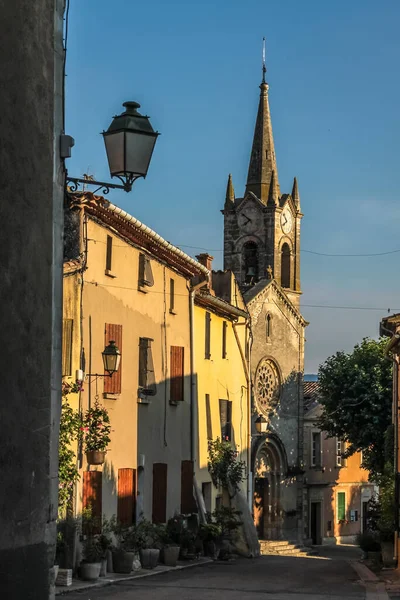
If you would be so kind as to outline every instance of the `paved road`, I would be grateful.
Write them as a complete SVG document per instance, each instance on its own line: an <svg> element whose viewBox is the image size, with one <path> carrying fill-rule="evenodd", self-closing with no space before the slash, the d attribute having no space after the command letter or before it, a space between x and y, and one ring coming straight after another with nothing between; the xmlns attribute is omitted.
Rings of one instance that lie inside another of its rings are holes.
<svg viewBox="0 0 400 600"><path fill-rule="evenodd" d="M365 589L359 584L357 575L347 560L355 556L347 553L324 550L324 556L316 558L307 558L267 556L256 559L238 559L231 563L211 563L201 566L147 578L124 582L105 588L66 595L65 600L147 600L319 600L364 600L366 596Z"/></svg>

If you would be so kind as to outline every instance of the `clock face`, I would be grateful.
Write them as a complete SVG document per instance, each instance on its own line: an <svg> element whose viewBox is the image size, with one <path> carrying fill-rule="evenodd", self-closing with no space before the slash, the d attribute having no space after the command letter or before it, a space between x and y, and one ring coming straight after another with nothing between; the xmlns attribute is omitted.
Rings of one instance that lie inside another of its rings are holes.
<svg viewBox="0 0 400 600"><path fill-rule="evenodd" d="M253 207L248 207L240 214L239 219L239 226L245 230L249 230L253 229L256 223L257 219L257 213L251 208Z"/></svg>
<svg viewBox="0 0 400 600"><path fill-rule="evenodd" d="M282 212L281 217L281 227L283 232L287 234L291 232L293 224L293 220L292 215L289 209L287 208Z"/></svg>

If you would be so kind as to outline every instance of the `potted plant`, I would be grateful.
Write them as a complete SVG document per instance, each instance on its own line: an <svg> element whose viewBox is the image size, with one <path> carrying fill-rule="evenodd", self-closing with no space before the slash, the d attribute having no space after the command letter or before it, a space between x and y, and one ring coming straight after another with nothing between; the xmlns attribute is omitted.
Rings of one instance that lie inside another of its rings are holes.
<svg viewBox="0 0 400 600"><path fill-rule="evenodd" d="M140 561L143 569L152 569L157 566L159 559L161 545L157 526L153 524L145 519L142 519L136 526L139 539L140 537L139 547Z"/></svg>
<svg viewBox="0 0 400 600"><path fill-rule="evenodd" d="M112 542L108 535L101 533L98 538L98 542L102 551L101 564L100 577L105 577L107 573L107 555L108 551L112 549Z"/></svg>
<svg viewBox="0 0 400 600"><path fill-rule="evenodd" d="M222 530L220 526L214 523L206 523L200 525L199 534L200 538L203 542L206 554L214 559L218 558L221 542L222 534Z"/></svg>
<svg viewBox="0 0 400 600"><path fill-rule="evenodd" d="M94 465L99 465L104 463L107 448L111 440L110 438L111 428L109 415L107 409L99 404L96 399L94 406L87 410L82 420L82 425L80 429L81 433L81 438L88 463Z"/></svg>
<svg viewBox="0 0 400 600"><path fill-rule="evenodd" d="M133 563L135 559L135 554L138 550L137 545L139 542L137 535L136 526L128 526L120 523L114 515L109 522L109 529L114 534L116 542L112 547L112 556L114 573L130 573L133 567Z"/></svg>
<svg viewBox="0 0 400 600"><path fill-rule="evenodd" d="M100 575L101 561L103 554L102 548L97 539L88 536L83 543L83 559L80 566L80 575L83 580L90 581L96 581Z"/></svg>
<svg viewBox="0 0 400 600"><path fill-rule="evenodd" d="M167 525L160 525L158 529L158 534L162 547L160 554L161 561L167 566L176 567L179 556L180 550L180 544L176 540L174 533L174 529L173 524L171 524L172 519L170 519Z"/></svg>

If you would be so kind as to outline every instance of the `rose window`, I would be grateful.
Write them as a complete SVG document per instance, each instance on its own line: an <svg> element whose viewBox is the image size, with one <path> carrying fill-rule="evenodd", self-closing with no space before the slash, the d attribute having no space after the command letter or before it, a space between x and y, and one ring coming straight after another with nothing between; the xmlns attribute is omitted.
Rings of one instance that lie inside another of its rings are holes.
<svg viewBox="0 0 400 600"><path fill-rule="evenodd" d="M270 359L264 359L260 364L257 371L255 384L257 401L262 412L267 414L272 410L279 400L280 382L280 377L276 366Z"/></svg>

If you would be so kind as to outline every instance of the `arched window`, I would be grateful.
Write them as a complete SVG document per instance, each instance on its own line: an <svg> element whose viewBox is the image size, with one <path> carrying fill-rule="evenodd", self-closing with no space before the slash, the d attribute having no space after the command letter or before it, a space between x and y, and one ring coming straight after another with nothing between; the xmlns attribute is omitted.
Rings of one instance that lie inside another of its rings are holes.
<svg viewBox="0 0 400 600"><path fill-rule="evenodd" d="M243 245L243 259L245 279L245 283L252 284L256 283L258 280L259 269L258 262L258 248L255 242L250 241Z"/></svg>
<svg viewBox="0 0 400 600"><path fill-rule="evenodd" d="M291 258L289 245L285 242L282 247L281 254L281 283L282 287L286 288L290 288L291 275L290 270L291 265L290 264Z"/></svg>
<svg viewBox="0 0 400 600"><path fill-rule="evenodd" d="M272 333L272 317L270 313L269 312L266 316L266 335L267 341L269 341L271 337Z"/></svg>

